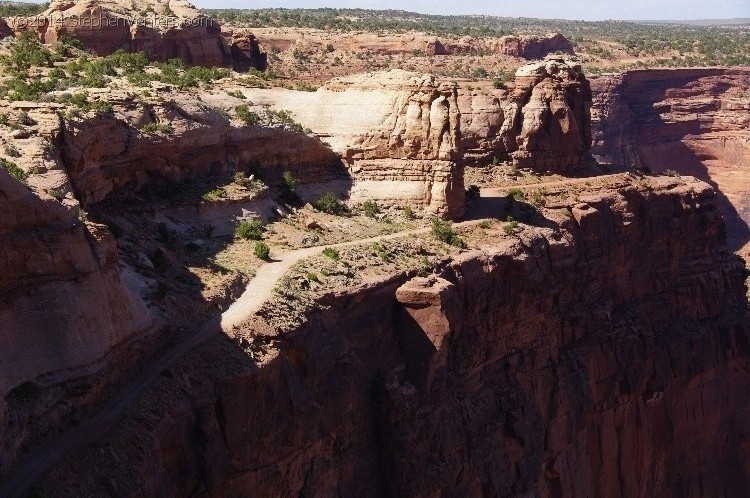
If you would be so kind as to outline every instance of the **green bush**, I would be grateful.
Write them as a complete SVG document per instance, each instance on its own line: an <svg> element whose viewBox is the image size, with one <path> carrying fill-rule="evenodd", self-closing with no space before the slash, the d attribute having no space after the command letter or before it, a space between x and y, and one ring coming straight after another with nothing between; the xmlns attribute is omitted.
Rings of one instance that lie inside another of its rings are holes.
<svg viewBox="0 0 750 498"><path fill-rule="evenodd" d="M20 182L25 184L28 174L15 163L7 160L3 158L0 158L0 166L10 175Z"/></svg>
<svg viewBox="0 0 750 498"><path fill-rule="evenodd" d="M63 200L66 194L65 190L61 188L53 188L47 191L47 193L52 197L59 201Z"/></svg>
<svg viewBox="0 0 750 498"><path fill-rule="evenodd" d="M337 261L340 259L340 255L339 251L333 248L325 248L322 253L325 256L335 261Z"/></svg>
<svg viewBox="0 0 750 498"><path fill-rule="evenodd" d="M3 56L0 60L7 69L14 73L26 73L32 67L51 67L55 59L55 55L38 41L36 34L32 31L23 31L11 45L9 55Z"/></svg>
<svg viewBox="0 0 750 498"><path fill-rule="evenodd" d="M205 201L212 201L220 199L226 197L226 192L220 188L216 188L204 194L201 198Z"/></svg>
<svg viewBox="0 0 750 498"><path fill-rule="evenodd" d="M281 196L283 201L291 205L298 206L302 204L301 200L296 191L299 185L299 181L288 171L284 171L282 178L283 182L281 188Z"/></svg>
<svg viewBox="0 0 750 498"><path fill-rule="evenodd" d="M236 91L226 91L227 95L237 98L242 99L246 99L245 95L239 90L234 90Z"/></svg>
<svg viewBox="0 0 750 498"><path fill-rule="evenodd" d="M517 229L518 229L519 225L518 221L509 216L507 219L507 223L508 224L504 225L503 229L507 235L510 235L514 234Z"/></svg>
<svg viewBox="0 0 750 498"><path fill-rule="evenodd" d="M152 122L144 125L140 130L142 133L151 135L160 133L161 134L170 135L174 133L173 127L168 123L158 123Z"/></svg>
<svg viewBox="0 0 750 498"><path fill-rule="evenodd" d="M374 218L379 211L378 205L377 205L376 201L372 200L367 200L363 205L363 210L366 217Z"/></svg>
<svg viewBox="0 0 750 498"><path fill-rule="evenodd" d="M432 221L432 226L431 230L434 237L440 241L456 247L463 248L465 247L465 243L458 235L453 228L451 223L435 218Z"/></svg>
<svg viewBox="0 0 750 498"><path fill-rule="evenodd" d="M283 124L289 127L293 130L299 133L303 133L306 131L302 125L294 120L289 111L281 110L275 113L271 113L271 116L274 117Z"/></svg>
<svg viewBox="0 0 750 498"><path fill-rule="evenodd" d="M546 192L543 188L535 191L532 195L532 203L537 207L542 207L546 205L546 198L545 200Z"/></svg>
<svg viewBox="0 0 750 498"><path fill-rule="evenodd" d="M263 242L259 241L255 243L254 253L256 257L263 260L267 260L270 254L270 249L268 245Z"/></svg>
<svg viewBox="0 0 750 498"><path fill-rule="evenodd" d="M379 256L384 262L388 262L389 260L389 256L387 251L385 247L382 243L378 242L374 242L372 245L372 249L374 250L375 254Z"/></svg>
<svg viewBox="0 0 750 498"><path fill-rule="evenodd" d="M307 275L307 280L310 282L321 283L320 279L318 277L315 273L309 272Z"/></svg>
<svg viewBox="0 0 750 498"><path fill-rule="evenodd" d="M403 209L403 213L405 218L410 220L415 218L415 214L411 207L407 206Z"/></svg>
<svg viewBox="0 0 750 498"><path fill-rule="evenodd" d="M152 122L143 125L140 130L142 133L149 134L154 134L157 132L158 128L156 123Z"/></svg>
<svg viewBox="0 0 750 498"><path fill-rule="evenodd" d="M347 210L346 206L331 192L329 192L324 194L315 201L314 206L318 210L329 214L338 215L344 214Z"/></svg>
<svg viewBox="0 0 750 498"><path fill-rule="evenodd" d="M260 221L256 220L249 221L247 220L242 220L238 226L235 232L236 236L242 239L247 240L260 240L262 237L263 227Z"/></svg>
<svg viewBox="0 0 750 498"><path fill-rule="evenodd" d="M516 188L511 188L508 192L508 197L518 201L524 200L525 196L524 192L520 189Z"/></svg>
<svg viewBox="0 0 750 498"><path fill-rule="evenodd" d="M242 104L235 109L235 116L246 124L252 126L256 125L260 123L260 117L257 113L250 111L248 105Z"/></svg>

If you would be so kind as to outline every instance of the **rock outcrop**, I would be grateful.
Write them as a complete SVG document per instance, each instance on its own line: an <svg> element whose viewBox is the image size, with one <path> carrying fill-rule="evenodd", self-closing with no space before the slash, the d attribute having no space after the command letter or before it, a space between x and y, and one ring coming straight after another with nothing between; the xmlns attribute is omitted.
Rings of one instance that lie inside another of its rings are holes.
<svg viewBox="0 0 750 498"><path fill-rule="evenodd" d="M104 226L79 221L75 211L50 198L44 200L0 169L0 323L0 339L4 345L0 355L0 474L4 471L22 444L30 438L63 422L82 400L102 393L97 390L77 392L58 404L58 397L51 393L40 399L33 398L45 388L94 374L114 358L123 345L147 331L155 319L137 294L123 280L118 264L117 247L113 237ZM31 397L35 403L34 410L19 409L12 404Z"/></svg>
<svg viewBox="0 0 750 498"><path fill-rule="evenodd" d="M743 496L748 483L750 356L745 318L746 299L741 262L727 251L715 195L706 184L690 179L616 180L595 193L581 194L563 225L524 230L518 238L498 238L481 251L466 253L443 268L438 278L412 280L400 274L347 293L323 297L298 330L264 339L271 349L262 363L251 360L243 349L221 339L202 346L161 382L107 441L107 448L91 448L58 468L43 488L50 496L107 495L114 488L119 496L331 495L454 496Z"/></svg>
<svg viewBox="0 0 750 498"><path fill-rule="evenodd" d="M723 196L722 210L728 224L731 246L745 256L750 255L747 244L750 239L750 190L746 178L750 165L750 69L676 69L631 71L621 75L600 77L592 80L594 99L593 119L594 145L592 152L606 161L621 165L661 172L669 170L682 174L695 176L714 185Z"/></svg>
<svg viewBox="0 0 750 498"><path fill-rule="evenodd" d="M245 72L253 68L263 70L267 69L267 54L261 46L259 41L255 34L242 30L222 30L222 36L229 45L234 70L238 72Z"/></svg>
<svg viewBox="0 0 750 498"><path fill-rule="evenodd" d="M494 157L512 162L519 166L548 171L570 171L580 166L591 145L590 118L591 90L580 64L574 59L558 56L548 56L544 61L528 64L518 69L515 78L515 84L512 90L473 90L462 92L458 99L461 116L461 141L465 160L468 165L487 163Z"/></svg>
<svg viewBox="0 0 750 498"><path fill-rule="evenodd" d="M545 37L533 36L506 36L499 39L493 48L495 53L532 60L533 59L541 59L550 54L558 53L572 55L575 53L572 45L569 40L559 33L555 33Z"/></svg>
<svg viewBox="0 0 750 498"><path fill-rule="evenodd" d="M51 139L56 140L60 155L77 197L85 205L99 202L111 196L161 182L174 183L204 175L253 170L259 173L271 184L280 182L283 171L289 171L306 184L340 181L345 187L349 184L348 175L339 158L317 138L280 126L245 126L240 122L230 120L217 109L188 94L181 94L163 105L133 105L125 101L112 100L116 105L117 112L83 120L67 121L57 137L50 131ZM171 130L169 134L147 134L140 130L146 123L169 123ZM210 100L211 94L203 98Z"/></svg>
<svg viewBox="0 0 750 498"><path fill-rule="evenodd" d="M422 33L413 33L395 34L386 37L367 32L333 33L324 30L283 27L285 28L260 28L254 29L254 33L263 40L264 47L269 50L284 51L295 48L308 53L318 52L327 49L329 44L336 50L351 52L363 52L387 55L392 55L420 53L427 55L449 55L450 51L446 49L442 41L433 36Z"/></svg>
<svg viewBox="0 0 750 498"><path fill-rule="evenodd" d="M238 70L246 70L252 67L263 70L266 66L266 57L254 37L248 34L242 36L223 38L219 23L205 15L185 0L170 0L166 1L150 0L125 1L119 0L89 0L83 1L53 0L46 11L31 19L15 18L10 21L15 32L29 29L37 31L44 43L52 45L63 37L78 39L88 50L100 55L108 55L118 50L133 52L145 52L151 60L160 61L179 59L190 65L210 67L233 67Z"/></svg>
<svg viewBox="0 0 750 498"><path fill-rule="evenodd" d="M284 51L295 48L308 53L318 52L327 48L329 44L336 50L371 53L384 55L417 54L444 56L488 52L509 57L529 59L541 59L550 54L557 53L574 55L574 47L562 34L551 34L547 36L507 36L498 38L486 37L446 37L440 38L420 32L394 33L384 36L368 32L333 33L322 30L303 28L286 28L260 28L253 30L263 41L266 48L280 51Z"/></svg>
<svg viewBox="0 0 750 498"><path fill-rule="evenodd" d="M456 85L442 81L433 76L395 70L387 72L363 74L334 80L314 92L301 92L277 89L256 89L245 92L251 101L289 112L295 120L321 138L343 160L352 178L350 198L355 201L375 199L384 204L412 204L426 207L446 217L460 217L463 211L464 192L460 145L459 116Z"/></svg>

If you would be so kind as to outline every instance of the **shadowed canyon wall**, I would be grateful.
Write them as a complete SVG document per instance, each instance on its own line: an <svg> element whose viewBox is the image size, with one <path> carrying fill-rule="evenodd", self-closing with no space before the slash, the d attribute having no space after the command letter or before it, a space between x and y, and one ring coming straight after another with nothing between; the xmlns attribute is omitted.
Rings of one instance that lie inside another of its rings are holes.
<svg viewBox="0 0 750 498"><path fill-rule="evenodd" d="M591 80L594 102L593 121L594 147L592 152L615 164L648 168L656 172L671 170L680 174L695 176L714 185L722 196L722 211L727 221L731 247L747 257L750 253L746 244L750 239L750 191L746 180L750 164L750 69L735 68L731 69L683 69L631 71L618 76L604 76Z"/></svg>
<svg viewBox="0 0 750 498"><path fill-rule="evenodd" d="M114 486L120 496L332 495L393 496L714 496L741 497L748 484L749 358L742 265L725 247L724 228L713 191L700 181L662 178L616 183L595 194L582 195L563 225L533 228L452 261L436 277L410 279L403 274L349 293L325 297L299 330L268 338L277 354L259 365L240 348L222 339L206 345L175 369L173 381L163 381L108 442L110 450L91 449L79 457L88 472L81 476L72 462L57 469L48 484L53 496L105 493Z"/></svg>
<svg viewBox="0 0 750 498"><path fill-rule="evenodd" d="M34 395L43 387L81 378L105 368L107 362L112 361L116 350L148 331L156 319L137 293L127 285L118 268L117 242L105 226L80 222L75 213L55 200L42 200L4 171L0 171L0 297L0 338L3 344L0 356L0 472L5 471L19 447L29 437L61 423L76 403L57 403L57 398L39 399L36 407L29 412L12 405ZM102 395L98 388L70 394L69 402L79 396L87 400Z"/></svg>

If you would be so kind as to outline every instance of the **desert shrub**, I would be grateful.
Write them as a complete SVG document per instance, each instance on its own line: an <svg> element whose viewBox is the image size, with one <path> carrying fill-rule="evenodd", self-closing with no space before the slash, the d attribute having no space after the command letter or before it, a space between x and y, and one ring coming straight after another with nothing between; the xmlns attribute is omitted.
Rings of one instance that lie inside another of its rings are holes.
<svg viewBox="0 0 750 498"><path fill-rule="evenodd" d="M285 171L282 176L285 187L291 192L295 192L299 185L299 180L294 177L291 172Z"/></svg>
<svg viewBox="0 0 750 498"><path fill-rule="evenodd" d="M168 123L156 123L153 122L145 124L140 131L146 134L152 135L155 134L161 134L170 135L174 133L173 127Z"/></svg>
<svg viewBox="0 0 750 498"><path fill-rule="evenodd" d="M475 69L471 75L475 78L486 78L489 74L487 70L483 68L479 68Z"/></svg>
<svg viewBox="0 0 750 498"><path fill-rule="evenodd" d="M202 195L202 199L205 201L212 201L220 199L226 197L226 192L220 188L216 188Z"/></svg>
<svg viewBox="0 0 750 498"><path fill-rule="evenodd" d="M328 247L323 250L322 254L327 257L335 261L337 261L340 259L340 255L339 251L333 248Z"/></svg>
<svg viewBox="0 0 750 498"><path fill-rule="evenodd" d="M270 254L270 250L269 246L265 243L260 241L256 241L254 249L254 255L258 258L264 260L268 259Z"/></svg>
<svg viewBox="0 0 750 498"><path fill-rule="evenodd" d="M239 224L235 232L236 236L242 239L247 240L260 240L262 237L263 227L260 221L256 220L249 221L247 220L242 220Z"/></svg>
<svg viewBox="0 0 750 498"><path fill-rule="evenodd" d="M440 241L451 245L457 247L461 248L465 247L465 243L458 235L453 228L452 223L435 218L432 221L432 225L431 230L434 237Z"/></svg>
<svg viewBox="0 0 750 498"><path fill-rule="evenodd" d="M524 200L525 196L524 192L520 189L516 188L511 188L508 192L508 197L518 201Z"/></svg>
<svg viewBox="0 0 750 498"><path fill-rule="evenodd" d="M111 103L104 101L99 101L93 102L89 101L89 96L88 92L80 92L82 93L66 94L61 95L58 100L63 103L68 103L85 112L92 111L99 113L107 113L112 112L113 109Z"/></svg>
<svg viewBox="0 0 750 498"><path fill-rule="evenodd" d="M270 113L271 117L274 118L283 124L287 126L293 130L299 133L303 133L306 131L302 125L294 120L289 111L283 110L274 113Z"/></svg>
<svg viewBox="0 0 750 498"><path fill-rule="evenodd" d="M507 219L507 222L505 226L504 224L503 230L504 230L506 234L511 235L518 229L519 225L518 221L509 216Z"/></svg>
<svg viewBox="0 0 750 498"><path fill-rule="evenodd" d="M170 135L174 133L174 129L171 124L167 123L160 123L158 124L157 125L157 132L164 134Z"/></svg>
<svg viewBox="0 0 750 498"><path fill-rule="evenodd" d="M245 95L239 90L234 90L236 91L226 91L227 95L237 98L242 99L246 99Z"/></svg>
<svg viewBox="0 0 750 498"><path fill-rule="evenodd" d="M294 206L301 206L302 201L296 190L299 185L299 180L293 176L291 172L285 171L282 176L281 195L281 199L288 204Z"/></svg>
<svg viewBox="0 0 750 498"><path fill-rule="evenodd" d="M331 192L329 192L324 194L315 201L314 206L318 210L329 214L338 215L344 214L347 210L346 206Z"/></svg>
<svg viewBox="0 0 750 498"><path fill-rule="evenodd" d="M498 78L493 79L493 87L496 89L507 89L507 86L505 82Z"/></svg>
<svg viewBox="0 0 750 498"><path fill-rule="evenodd" d="M479 223L478 227L484 229L488 229L490 228L492 224L490 220L483 220Z"/></svg>
<svg viewBox="0 0 750 498"><path fill-rule="evenodd" d="M47 191L47 193L52 197L59 201L63 200L66 194L65 190L61 188L53 188Z"/></svg>
<svg viewBox="0 0 750 498"><path fill-rule="evenodd" d="M14 158L17 158L21 156L21 154L15 146L11 144L7 144L4 146L4 150L7 155Z"/></svg>
<svg viewBox="0 0 750 498"><path fill-rule="evenodd" d="M363 205L363 209L365 216L372 218L379 212L379 208L375 200L367 200Z"/></svg>
<svg viewBox="0 0 750 498"><path fill-rule="evenodd" d="M252 126L256 125L260 123L260 117L257 113L250 111L248 105L242 104L235 109L235 116L246 124Z"/></svg>
<svg viewBox="0 0 750 498"><path fill-rule="evenodd" d="M384 262L388 262L389 258L388 253L385 247L382 243L378 242L374 242L372 245L372 249L374 250L375 254L379 256Z"/></svg>
<svg viewBox="0 0 750 498"><path fill-rule="evenodd" d="M307 275L307 280L310 282L320 283L321 282L319 278L315 273L311 272L310 271Z"/></svg>
<svg viewBox="0 0 750 498"><path fill-rule="evenodd" d="M411 207L407 206L403 209L403 213L405 218L410 220L415 218L415 214Z"/></svg>
<svg viewBox="0 0 750 498"><path fill-rule="evenodd" d="M9 175L13 177L20 182L25 184L28 174L15 163L7 160L3 158L0 158L0 165Z"/></svg>
<svg viewBox="0 0 750 498"><path fill-rule="evenodd" d="M9 54L4 56L0 59L3 65L13 73L21 74L27 73L30 68L34 66L38 66L51 67L56 58L54 54L43 45L39 41L33 31L23 31L11 45Z"/></svg>
<svg viewBox="0 0 750 498"><path fill-rule="evenodd" d="M155 134L157 131L157 124L153 122L151 122L143 125L140 130L142 133L149 134Z"/></svg>
<svg viewBox="0 0 750 498"><path fill-rule="evenodd" d="M531 200L534 205L538 207L543 207L546 203L546 198L545 200L546 192L543 188L535 191L532 195L532 199Z"/></svg>
<svg viewBox="0 0 750 498"><path fill-rule="evenodd" d="M21 125L28 126L32 126L37 124L37 122L32 118L30 116L26 111L22 111L19 115L18 122Z"/></svg>

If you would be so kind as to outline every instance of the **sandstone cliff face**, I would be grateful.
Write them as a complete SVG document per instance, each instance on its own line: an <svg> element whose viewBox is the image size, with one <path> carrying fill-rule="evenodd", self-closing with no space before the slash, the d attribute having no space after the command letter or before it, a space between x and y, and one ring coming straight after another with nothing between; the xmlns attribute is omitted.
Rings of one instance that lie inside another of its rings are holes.
<svg viewBox="0 0 750 498"><path fill-rule="evenodd" d="M301 329L267 339L277 353L262 364L249 360L242 350L222 340L206 345L175 369L176 380L155 387L152 400L170 399L169 404L144 402L110 439L111 450L92 449L79 457L89 475L75 473L75 466L58 468L47 487L54 496L117 494L121 496L331 495L392 496L743 496L748 483L749 357L741 263L726 250L721 219L712 190L701 182L664 179L616 183L596 194L582 196L563 226L524 230L518 239L505 239L449 263L436 278L411 280L401 274L348 294L326 297Z"/></svg>
<svg viewBox="0 0 750 498"><path fill-rule="evenodd" d="M180 95L169 103L151 106L119 102L118 113L98 116L84 120L67 121L56 139L62 161L78 198L84 206L95 203L121 192L136 190L147 185L161 182L176 182L209 174L218 174L255 168L271 183L279 181L284 170L290 171L305 184L340 180L347 184L348 177L337 156L316 138L279 126L246 126L228 119L215 108L186 95ZM170 134L150 135L140 131L143 125L152 122L169 123L173 130Z"/></svg>
<svg viewBox="0 0 750 498"><path fill-rule="evenodd" d="M307 52L316 52L326 48L329 43L337 50L392 55L423 53L427 55L447 56L488 51L509 57L529 59L541 59L556 52L573 55L574 51L572 44L561 34L551 34L547 36L508 36L497 38L478 38L467 36L459 38L440 38L419 32L410 32L385 36L374 34L370 32L337 33L333 34L321 29L286 28L259 28L254 30L267 48L283 51L295 48Z"/></svg>
<svg viewBox="0 0 750 498"><path fill-rule="evenodd" d="M459 163L461 158L459 116L456 86L432 76L399 71L359 75L334 80L315 92L299 92L276 89L247 91L247 96L254 102L266 104L275 109L289 111L298 122L308 128L340 156L350 172L353 183L350 194L351 200L360 201L371 199L400 205L407 203L426 207L446 217L458 217L462 214L464 197L463 173Z"/></svg>
<svg viewBox="0 0 750 498"><path fill-rule="evenodd" d="M750 104L747 97L750 91L750 71L743 69L678 69L633 71L621 75L596 78L592 82L594 97L593 125L595 141L593 152L608 161L625 166L646 167L654 171L672 170L678 173L695 176L711 183L725 196L722 209L728 224L732 248L746 255L750 254L746 246L750 236L747 226L750 221L750 190L745 179L750 163Z"/></svg>
<svg viewBox="0 0 750 498"><path fill-rule="evenodd" d="M79 39L87 49L99 55L108 55L118 50L133 52L145 52L151 60L160 61L178 58L191 65L213 67L227 66L246 71L251 67L263 70L266 66L266 57L252 35L246 34L226 39L222 36L220 24L207 17L185 0L156 1L152 0L125 1L119 0L89 0L83 1L53 0L46 11L38 16L30 19L18 18L11 19L11 25L16 32L30 29L38 32L43 43L54 45L62 37Z"/></svg>
<svg viewBox="0 0 750 498"><path fill-rule="evenodd" d="M559 33L555 33L545 37L531 36L508 36L500 38L494 48L494 52L504 55L528 59L541 59L550 54L557 52L563 54L574 55L574 49L569 40Z"/></svg>
<svg viewBox="0 0 750 498"><path fill-rule="evenodd" d="M121 280L115 240L105 227L79 221L75 213L54 199L42 200L5 172L0 170L0 291L3 300L0 306L0 339L4 345L0 355L0 474L4 471L21 445L35 431L61 423L75 406L65 403L55 407L55 399L40 400L33 413L9 408L8 403L28 395L28 391L94 373L126 342L145 332L155 319L149 310ZM45 419L31 430L30 423L37 417Z"/></svg>
<svg viewBox="0 0 750 498"><path fill-rule="evenodd" d="M564 57L550 56L544 61L523 66L517 70L514 88L509 92L502 90L493 91L479 90L460 95L459 106L461 113L461 138L467 164L479 164L493 160L493 156L501 160L510 160L517 165L540 170L557 171L568 171L579 167L591 144L590 121L591 90L578 61Z"/></svg>

